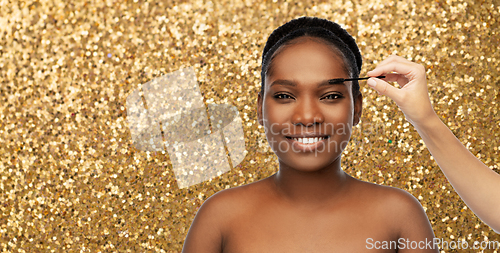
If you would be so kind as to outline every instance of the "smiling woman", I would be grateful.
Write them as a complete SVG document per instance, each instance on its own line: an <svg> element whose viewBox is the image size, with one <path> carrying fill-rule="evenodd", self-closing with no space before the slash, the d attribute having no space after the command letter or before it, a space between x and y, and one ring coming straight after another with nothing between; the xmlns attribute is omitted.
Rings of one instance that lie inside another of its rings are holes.
<svg viewBox="0 0 500 253"><path fill-rule="evenodd" d="M279 166L281 171L285 170L284 165L292 165L301 168L314 170L326 167L337 159L340 167L340 155L350 139L350 129L360 121L362 96L358 91L357 96L353 97L351 83L329 84L328 80L335 78L345 78L348 74L345 70L341 59L336 52L332 51L330 46L315 38L303 36L294 40L294 44L285 46L273 60L273 71L266 77L265 82L269 84L259 98L259 120L267 131L266 136L273 150L285 164ZM324 140L309 144L308 138L320 138ZM343 129L342 134L335 134L339 129Z"/></svg>
<svg viewBox="0 0 500 253"><path fill-rule="evenodd" d="M364 182L351 177L342 170L341 156L351 137L352 127L359 123L362 112L362 98L357 81L336 82L330 83L330 79L345 78L358 78L361 65L361 55L352 37L338 25L323 19L305 17L290 21L271 34L264 50L262 68L262 89L258 97L258 121L265 129L268 142L279 159L279 170L276 174L255 183L222 191L209 198L199 210L185 241L183 252L360 252L380 249L384 252L403 252L415 250L398 243L402 239L416 243L420 252L438 252L432 245L421 243L433 241L434 235L424 210L413 196L400 189Z"/></svg>

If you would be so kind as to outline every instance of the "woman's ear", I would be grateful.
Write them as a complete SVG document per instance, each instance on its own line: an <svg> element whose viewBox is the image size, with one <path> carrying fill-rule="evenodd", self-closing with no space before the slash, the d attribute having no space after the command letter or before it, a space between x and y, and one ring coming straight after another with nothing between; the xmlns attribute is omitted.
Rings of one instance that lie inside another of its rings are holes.
<svg viewBox="0 0 500 253"><path fill-rule="evenodd" d="M360 91L354 102L354 113L353 122L353 126L356 126L360 121L362 113L362 103L363 97Z"/></svg>
<svg viewBox="0 0 500 253"><path fill-rule="evenodd" d="M263 121L262 113L263 99L261 92L259 92L258 95L257 108L258 106L257 111L258 121L261 126L264 126Z"/></svg>

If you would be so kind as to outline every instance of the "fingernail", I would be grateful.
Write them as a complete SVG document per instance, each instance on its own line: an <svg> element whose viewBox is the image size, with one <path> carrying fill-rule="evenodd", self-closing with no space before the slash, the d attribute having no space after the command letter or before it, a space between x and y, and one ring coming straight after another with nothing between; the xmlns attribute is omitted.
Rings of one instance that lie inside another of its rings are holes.
<svg viewBox="0 0 500 253"><path fill-rule="evenodd" d="M377 84L375 80L371 78L372 79L368 79L367 82L368 85L373 88L376 87Z"/></svg>

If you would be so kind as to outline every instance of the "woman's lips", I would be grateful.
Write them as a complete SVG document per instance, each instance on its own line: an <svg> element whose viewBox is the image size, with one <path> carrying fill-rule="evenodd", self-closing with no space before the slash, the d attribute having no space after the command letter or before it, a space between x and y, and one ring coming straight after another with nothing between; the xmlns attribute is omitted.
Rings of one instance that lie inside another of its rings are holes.
<svg viewBox="0 0 500 253"><path fill-rule="evenodd" d="M319 148L323 148L324 149L325 144L331 136L327 136L326 138L319 140L319 137L317 142L311 143L303 143L297 140L294 140L298 138L296 138L286 137L286 140L291 144L292 150L293 151L306 152L310 152L318 150Z"/></svg>

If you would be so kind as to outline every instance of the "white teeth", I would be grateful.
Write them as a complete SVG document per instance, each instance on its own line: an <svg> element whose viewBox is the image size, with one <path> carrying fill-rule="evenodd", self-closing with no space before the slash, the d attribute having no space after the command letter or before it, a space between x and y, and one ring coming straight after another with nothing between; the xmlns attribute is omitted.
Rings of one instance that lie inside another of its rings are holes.
<svg viewBox="0 0 500 253"><path fill-rule="evenodd" d="M316 143L316 142L326 139L326 137L317 137L313 138L292 138L293 140L306 144Z"/></svg>

